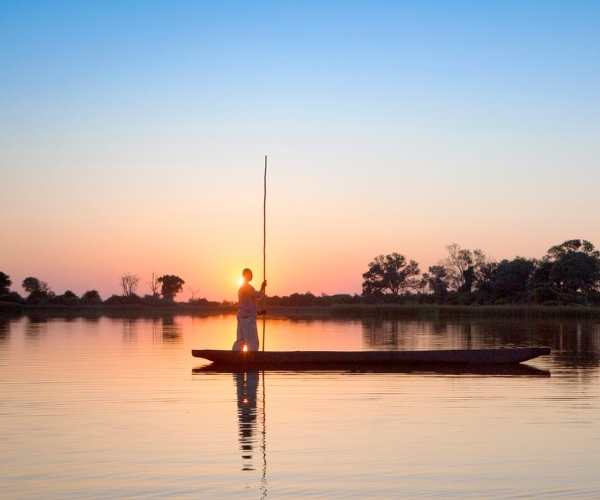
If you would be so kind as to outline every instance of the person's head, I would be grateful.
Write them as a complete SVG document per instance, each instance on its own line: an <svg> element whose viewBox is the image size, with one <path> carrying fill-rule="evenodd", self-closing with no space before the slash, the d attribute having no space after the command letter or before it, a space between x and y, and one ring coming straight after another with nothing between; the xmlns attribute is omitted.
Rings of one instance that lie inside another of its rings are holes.
<svg viewBox="0 0 600 500"><path fill-rule="evenodd" d="M245 283L249 283L253 279L253 275L251 269L247 268L244 268L242 272L242 276L244 280Z"/></svg>

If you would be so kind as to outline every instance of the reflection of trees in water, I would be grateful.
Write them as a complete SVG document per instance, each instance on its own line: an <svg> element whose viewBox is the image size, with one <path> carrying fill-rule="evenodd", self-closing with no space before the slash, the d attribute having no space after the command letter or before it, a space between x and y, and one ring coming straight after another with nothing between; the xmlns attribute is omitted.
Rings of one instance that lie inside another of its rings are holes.
<svg viewBox="0 0 600 500"><path fill-rule="evenodd" d="M43 316L37 316L28 316L27 322L25 326L25 332L26 338L33 340L39 338L39 336L45 333L47 329L48 318Z"/></svg>
<svg viewBox="0 0 600 500"><path fill-rule="evenodd" d="M172 343L181 341L181 325L176 322L173 316L166 316L162 318L161 324L162 328L162 341Z"/></svg>
<svg viewBox="0 0 600 500"><path fill-rule="evenodd" d="M504 319L494 318L413 320L364 318L362 322L363 340L365 345L373 349L411 349L472 348L539 345L550 346L553 350L553 360L566 367L600 366L600 324L587 321L565 320L550 320Z"/></svg>
<svg viewBox="0 0 600 500"><path fill-rule="evenodd" d="M151 327L152 335L152 339L153 343L161 343L162 341L162 323L161 318L156 317L151 319L152 323Z"/></svg>
<svg viewBox="0 0 600 500"><path fill-rule="evenodd" d="M95 324L99 322L100 318L100 316L98 315L86 315L82 317L83 322L87 324Z"/></svg>
<svg viewBox="0 0 600 500"><path fill-rule="evenodd" d="M173 316L164 316L152 319L152 338L154 343L172 343L181 341L182 331L181 325L176 321Z"/></svg>
<svg viewBox="0 0 600 500"><path fill-rule="evenodd" d="M365 343L372 348L396 348L404 343L405 335L410 332L410 323L405 321L393 320L385 320L374 318L368 318L363 320L362 324L363 328L363 338Z"/></svg>
<svg viewBox="0 0 600 500"><path fill-rule="evenodd" d="M412 320L365 318L362 322L363 340L368 347L374 349L416 349L439 348L443 345L448 348L472 348L473 325L469 323L451 323L439 320Z"/></svg>
<svg viewBox="0 0 600 500"><path fill-rule="evenodd" d="M558 352L554 355L557 362L562 366L573 368L586 367L596 367L600 365L600 325L586 322L575 322L571 323L560 323L558 332L553 335L553 342L552 347Z"/></svg>
<svg viewBox="0 0 600 500"><path fill-rule="evenodd" d="M123 341L129 343L133 343L137 342L137 325L138 321L134 318L126 318L122 320L122 337Z"/></svg>
<svg viewBox="0 0 600 500"><path fill-rule="evenodd" d="M0 343L3 343L8 341L10 334L10 322L9 318L4 317L0 316Z"/></svg>

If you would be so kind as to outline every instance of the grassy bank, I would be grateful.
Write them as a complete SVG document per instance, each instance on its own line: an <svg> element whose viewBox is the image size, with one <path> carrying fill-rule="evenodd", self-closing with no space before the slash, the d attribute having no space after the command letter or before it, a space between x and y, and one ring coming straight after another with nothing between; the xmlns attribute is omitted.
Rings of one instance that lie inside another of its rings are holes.
<svg viewBox="0 0 600 500"><path fill-rule="evenodd" d="M444 305L418 304L335 304L330 306L272 306L268 308L268 315L274 317L307 318L354 318L371 317L394 318L421 318L482 317L531 318L600 318L600 306L554 306L532 305ZM39 314L51 316L72 316L147 317L178 315L208 315L231 314L236 312L236 307L231 305L208 305L172 304L159 306L143 305L96 305L92 306L26 305L0 302L0 314Z"/></svg>
<svg viewBox="0 0 600 500"><path fill-rule="evenodd" d="M426 318L459 317L495 317L528 318L579 317L584 318L596 317L600 318L600 306L554 306L532 305L442 305L418 304L404 304L400 305L392 304L371 305L353 304L351 305L335 305L331 307L331 314L335 316L360 317L368 317L372 316L383 317L422 317Z"/></svg>

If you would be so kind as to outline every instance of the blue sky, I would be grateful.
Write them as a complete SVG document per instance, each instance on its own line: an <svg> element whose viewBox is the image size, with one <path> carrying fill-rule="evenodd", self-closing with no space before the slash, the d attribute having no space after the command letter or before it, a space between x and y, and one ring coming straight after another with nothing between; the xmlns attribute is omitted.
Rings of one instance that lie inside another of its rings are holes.
<svg viewBox="0 0 600 500"><path fill-rule="evenodd" d="M229 293L210 269L217 267L221 273L259 261L260 167L264 152L272 155L272 258L281 278L278 290L351 291L360 289L360 273L373 254L398 250L428 266L444 255L444 245L453 241L482 248L496 258L519 254L539 255L550 245L570 237L586 237L600 245L600 227L596 216L600 123L600 2L217 2L3 2L0 17L0 56L2 88L0 95L0 164L5 192L0 222L13 234L12 243L0 256L9 273L18 277L32 268L61 287L86 288L81 271L87 268L105 291L112 291L120 270L147 273L154 265L143 259L154 252L157 261L185 273L214 297ZM96 249L115 240L123 242L102 261ZM307 261L316 272L292 269L297 261ZM169 243L155 241L154 230L168 235ZM185 250L173 241L189 241L191 232L197 235ZM48 244L33 249L36 234ZM331 269L330 262L341 254L346 258Z"/></svg>

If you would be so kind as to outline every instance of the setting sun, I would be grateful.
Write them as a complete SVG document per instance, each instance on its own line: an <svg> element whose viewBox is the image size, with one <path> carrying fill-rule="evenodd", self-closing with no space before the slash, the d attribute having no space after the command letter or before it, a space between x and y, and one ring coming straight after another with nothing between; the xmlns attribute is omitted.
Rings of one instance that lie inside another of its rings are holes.
<svg viewBox="0 0 600 500"><path fill-rule="evenodd" d="M244 281L243 276L238 276L235 281L238 287L241 287L243 285Z"/></svg>

